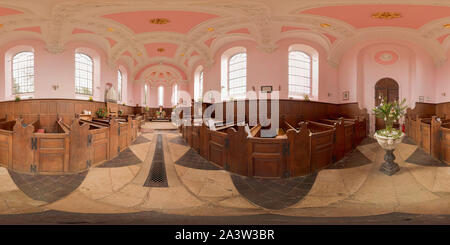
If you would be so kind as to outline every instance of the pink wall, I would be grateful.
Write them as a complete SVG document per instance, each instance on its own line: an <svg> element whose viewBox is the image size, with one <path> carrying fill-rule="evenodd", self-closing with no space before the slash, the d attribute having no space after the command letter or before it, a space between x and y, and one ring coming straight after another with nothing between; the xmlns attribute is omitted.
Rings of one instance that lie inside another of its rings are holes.
<svg viewBox="0 0 450 245"><path fill-rule="evenodd" d="M80 96L75 94L75 85L74 80L75 68L74 55L76 50L80 50L90 55L94 60L94 75L93 98L97 101L103 101L105 88L106 83L112 83L117 91L117 73L118 65L112 68L108 66L106 54L103 50L92 44L85 42L71 42L66 45L64 52L55 54L50 53L46 50L44 42L37 40L19 40L0 47L0 54L2 54L2 58L0 58L0 100L13 100L15 95L11 95L9 85L5 84L5 78L10 75L10 71L5 71L5 55L14 55L17 51L15 47L20 46L26 46L33 49L35 57L35 91L33 95L34 98L80 98ZM124 98L131 98L127 101L122 101L129 105L133 105L133 94L128 92L125 84L125 94ZM121 64L125 71L126 76L130 73L125 64ZM59 89L55 90L51 86L55 85L59 85ZM89 96L83 96L87 100Z"/></svg>
<svg viewBox="0 0 450 245"><path fill-rule="evenodd" d="M338 98L336 92L338 88L337 76L338 70L330 66L326 60L326 53L319 45L300 39L285 39L277 42L278 48L271 53L264 52L259 50L256 43L249 41L240 41L227 44L220 48L216 53L214 57L214 64L210 67L204 68L204 85L203 92L205 93L211 90L221 91L221 57L223 53L230 48L239 46L246 48L247 54L247 91L252 91L254 86L256 91L260 91L260 86L268 85L272 85L274 90L278 91L281 86L280 98L288 99L288 56L289 46L293 44L305 44L310 46L317 50L319 54L319 90L318 97L312 99L328 102L336 103ZM192 69L188 91L193 95L194 77L194 71L198 65L204 65L199 61ZM327 95L331 92L331 96Z"/></svg>
<svg viewBox="0 0 450 245"><path fill-rule="evenodd" d="M400 44L394 41L390 42L382 42L372 41L359 44L345 54L341 61L339 69L339 77L340 103L353 102L359 102L362 108L374 108L374 89L376 82L382 78L388 77L397 81L400 87L399 98L406 98L408 105L414 108L415 102L419 100L419 96L424 96L425 102L435 103L435 71L434 64L430 56L423 50L414 45L403 43ZM392 51L398 55L398 59L395 63L386 65L377 63L374 56L381 51ZM349 91L349 100L343 100L342 95L343 91Z"/></svg>
<svg viewBox="0 0 450 245"><path fill-rule="evenodd" d="M440 67L436 68L435 78L436 82L436 91L435 95L436 101L437 103L441 103L450 101L450 51L448 52L447 53L447 61Z"/></svg>

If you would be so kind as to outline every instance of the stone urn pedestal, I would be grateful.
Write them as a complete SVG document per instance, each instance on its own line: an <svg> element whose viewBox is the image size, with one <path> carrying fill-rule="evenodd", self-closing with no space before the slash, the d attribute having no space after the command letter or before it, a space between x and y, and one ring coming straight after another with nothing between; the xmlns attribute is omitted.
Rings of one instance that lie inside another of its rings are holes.
<svg viewBox="0 0 450 245"><path fill-rule="evenodd" d="M374 136L378 143L386 152L385 156L384 157L385 162L382 164L379 170L385 174L391 176L400 170L400 168L398 164L394 162L395 158L394 154L393 153L396 148L402 141L406 134L402 133L400 137L396 138L389 137L378 135L376 132Z"/></svg>

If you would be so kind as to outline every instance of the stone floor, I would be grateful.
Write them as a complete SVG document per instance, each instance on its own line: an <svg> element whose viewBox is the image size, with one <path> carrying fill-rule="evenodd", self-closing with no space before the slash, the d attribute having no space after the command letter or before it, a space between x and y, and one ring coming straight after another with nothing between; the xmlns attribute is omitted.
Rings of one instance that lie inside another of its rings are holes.
<svg viewBox="0 0 450 245"><path fill-rule="evenodd" d="M115 159L77 175L57 176L43 176L23 175L0 168L0 224L194 224L372 224L401 224L450 223L450 167L432 158L426 158L415 145L404 141L395 152L396 161L402 169L393 176L387 176L378 171L383 161L384 152L373 139L366 139L352 152L339 162L310 176L275 180L248 178L232 174L209 163L188 147L178 133L163 123L148 123L142 126L145 130L130 147ZM148 181L157 161L162 163L160 174L166 175L165 187L148 185Z"/></svg>

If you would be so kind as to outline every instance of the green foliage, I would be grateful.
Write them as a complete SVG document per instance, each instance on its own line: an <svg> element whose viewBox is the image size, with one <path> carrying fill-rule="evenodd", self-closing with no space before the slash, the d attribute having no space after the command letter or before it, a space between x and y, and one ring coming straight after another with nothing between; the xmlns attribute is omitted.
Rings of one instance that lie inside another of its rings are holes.
<svg viewBox="0 0 450 245"><path fill-rule="evenodd" d="M91 98L90 96L88 100L92 102L93 100L92 96Z"/></svg>
<svg viewBox="0 0 450 245"><path fill-rule="evenodd" d="M106 117L107 113L107 109L105 108L100 108L96 111L96 115L100 118L102 118Z"/></svg>
<svg viewBox="0 0 450 245"><path fill-rule="evenodd" d="M15 96L15 101L17 102L21 100L20 96Z"/></svg>
<svg viewBox="0 0 450 245"><path fill-rule="evenodd" d="M403 99L400 104L398 101L390 102L385 102L385 98L383 98L381 102L378 106L373 109L373 113L374 112L376 117L379 118L383 119L386 125L386 129L389 134L393 132L393 124L394 122L398 122L400 118L404 116L406 111L407 106L405 104L407 99Z"/></svg>

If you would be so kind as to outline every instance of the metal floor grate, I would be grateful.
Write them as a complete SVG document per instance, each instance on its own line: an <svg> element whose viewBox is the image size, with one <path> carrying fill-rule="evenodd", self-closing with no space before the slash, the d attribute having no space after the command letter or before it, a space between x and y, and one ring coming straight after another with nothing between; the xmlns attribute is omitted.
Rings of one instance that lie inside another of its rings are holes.
<svg viewBox="0 0 450 245"><path fill-rule="evenodd" d="M154 156L153 157L152 163L149 174L144 184L144 187L168 187L167 177L166 173L164 157L164 154L162 142L162 135L158 133Z"/></svg>

